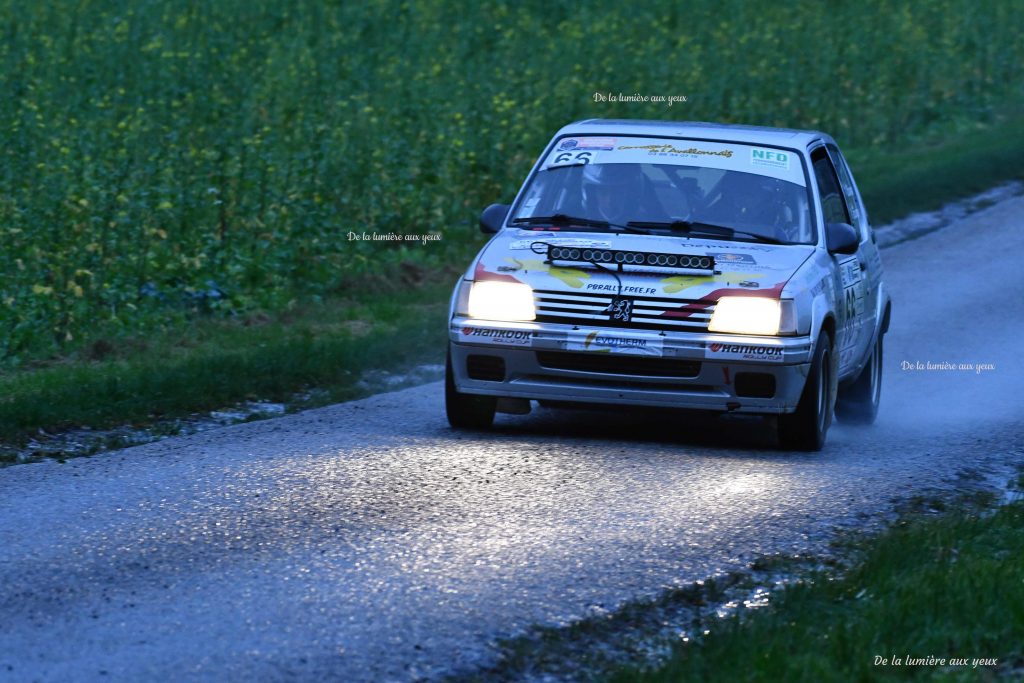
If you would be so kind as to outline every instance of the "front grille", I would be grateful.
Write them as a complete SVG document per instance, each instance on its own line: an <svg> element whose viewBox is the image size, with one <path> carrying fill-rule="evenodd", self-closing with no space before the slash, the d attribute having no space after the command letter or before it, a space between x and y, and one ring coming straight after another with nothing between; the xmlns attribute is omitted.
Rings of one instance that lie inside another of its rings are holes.
<svg viewBox="0 0 1024 683"><path fill-rule="evenodd" d="M552 369L636 376L692 378L700 374L701 362L678 359L652 358L639 356L621 355L602 353L583 353L539 351L536 354L538 363L543 367Z"/></svg>
<svg viewBox="0 0 1024 683"><path fill-rule="evenodd" d="M506 374L505 363L503 358L495 356L473 354L468 356L466 361L467 373L470 378L476 380L503 382Z"/></svg>
<svg viewBox="0 0 1024 683"><path fill-rule="evenodd" d="M535 294L535 303L538 322L544 322L590 326L706 332L715 304L711 302L688 299L678 299L642 296L638 297L624 296L633 300L632 320L627 323L611 320L606 311L614 298L611 293L598 294L592 293L572 293L537 290Z"/></svg>

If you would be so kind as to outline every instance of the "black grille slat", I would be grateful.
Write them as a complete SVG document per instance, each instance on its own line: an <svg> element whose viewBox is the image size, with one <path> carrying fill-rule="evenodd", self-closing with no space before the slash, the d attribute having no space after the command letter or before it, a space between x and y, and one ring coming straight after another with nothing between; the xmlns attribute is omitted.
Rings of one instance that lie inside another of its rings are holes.
<svg viewBox="0 0 1024 683"><path fill-rule="evenodd" d="M636 376L691 378L700 374L701 362L679 359L653 358L623 354L588 353L536 351L538 363L545 368L574 371Z"/></svg>
<svg viewBox="0 0 1024 683"><path fill-rule="evenodd" d="M702 323L681 321L674 324L660 322L648 322L635 317L630 323L625 323L598 318L586 318L577 316L547 315L538 312L535 322L545 322L559 324L572 324L576 325L647 330L701 332L707 331L707 322Z"/></svg>

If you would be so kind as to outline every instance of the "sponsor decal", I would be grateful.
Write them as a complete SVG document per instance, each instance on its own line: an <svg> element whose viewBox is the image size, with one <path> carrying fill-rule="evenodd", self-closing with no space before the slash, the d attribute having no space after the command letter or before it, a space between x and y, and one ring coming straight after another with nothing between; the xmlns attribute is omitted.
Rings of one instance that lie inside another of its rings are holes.
<svg viewBox="0 0 1024 683"><path fill-rule="evenodd" d="M842 284L844 288L853 286L861 280L859 264L855 256L840 265Z"/></svg>
<svg viewBox="0 0 1024 683"><path fill-rule="evenodd" d="M532 249L535 244L542 244L561 247L592 248L608 248L612 245L609 241L601 240L595 240L583 238L565 238L549 239L539 242L538 237L543 237L547 235L537 235L530 239L518 240L514 240L509 243L509 248L517 250L526 249Z"/></svg>
<svg viewBox="0 0 1024 683"><path fill-rule="evenodd" d="M717 151L705 150L692 147L685 149L680 149L671 144L666 143L664 144L657 144L630 146L619 146L617 150L630 150L635 149L648 150L649 154L681 155L694 156L706 155L719 156L729 158L733 156L733 151L728 149Z"/></svg>
<svg viewBox="0 0 1024 683"><path fill-rule="evenodd" d="M772 150L756 148L752 148L750 163L754 166L770 167L772 168L789 169L791 154L780 150Z"/></svg>
<svg viewBox="0 0 1024 683"><path fill-rule="evenodd" d="M733 251L738 250L768 252L774 251L778 248L773 247L753 245L732 244L728 247ZM703 244L699 243L687 244L681 241L681 245L697 249L702 248L706 248L710 249L716 247L720 248L720 245Z"/></svg>
<svg viewBox="0 0 1024 683"><path fill-rule="evenodd" d="M505 274L488 271L486 267L482 261L478 261L474 270L474 275L473 280L482 281L486 280L519 283L521 282L513 276Z"/></svg>
<svg viewBox="0 0 1024 683"><path fill-rule="evenodd" d="M661 356L663 349L663 340L661 336L655 334L647 335L630 332L621 332L610 330L588 330L584 329L569 331L565 346L566 350L582 351L630 355L642 355Z"/></svg>
<svg viewBox="0 0 1024 683"><path fill-rule="evenodd" d="M705 357L711 359L742 360L749 360L771 362L783 362L783 348L779 346L772 346L713 342L706 345Z"/></svg>
<svg viewBox="0 0 1024 683"><path fill-rule="evenodd" d="M625 294L656 294L657 288L643 286L623 286L620 291ZM619 292L619 286L611 284L588 283L584 289L594 291L600 291Z"/></svg>
<svg viewBox="0 0 1024 683"><path fill-rule="evenodd" d="M617 139L608 137L589 137L579 139L579 144L576 149L581 150L614 150Z"/></svg>
<svg viewBox="0 0 1024 683"><path fill-rule="evenodd" d="M552 246L567 247L607 248L611 247L611 242L606 240L596 240L584 238L560 238L546 241L546 243Z"/></svg>
<svg viewBox="0 0 1024 683"><path fill-rule="evenodd" d="M713 257L716 262L755 264L756 262L752 256L748 254L724 253L713 253L708 255Z"/></svg>
<svg viewBox="0 0 1024 683"><path fill-rule="evenodd" d="M829 275L825 275L811 288L810 292L812 296L817 296L826 292L826 290L831 292L831 286L832 282Z"/></svg>
<svg viewBox="0 0 1024 683"><path fill-rule="evenodd" d="M581 288L584 283L584 279L588 279L592 276L585 271L574 268L560 267L553 266L547 267L542 264L542 267L546 269L547 274L568 286L577 289Z"/></svg>
<svg viewBox="0 0 1024 683"><path fill-rule="evenodd" d="M529 330L501 329L482 328L465 326L460 329L459 337L460 341L475 343L481 343L500 344L518 346L530 346L535 335L535 331Z"/></svg>
<svg viewBox="0 0 1024 683"><path fill-rule="evenodd" d="M691 288L718 283L722 283L726 285L744 280L753 280L764 276L756 272L724 271L716 275L710 276L675 276L662 279L663 291L667 294L674 294Z"/></svg>
<svg viewBox="0 0 1024 683"><path fill-rule="evenodd" d="M563 151L602 150L613 150L617 139L608 137L583 137L581 138L569 138L562 141L558 147L558 151Z"/></svg>
<svg viewBox="0 0 1024 683"><path fill-rule="evenodd" d="M547 158L542 163L542 168L547 169L567 164L606 163L651 163L694 166L744 172L780 179L802 187L806 183L800 158L796 152L729 143L652 137L619 138L617 146L611 151L602 146L591 144L596 149L584 149L581 138L573 138L577 143L573 149L557 149L566 142L565 138L559 139ZM720 244L712 248L722 249Z"/></svg>

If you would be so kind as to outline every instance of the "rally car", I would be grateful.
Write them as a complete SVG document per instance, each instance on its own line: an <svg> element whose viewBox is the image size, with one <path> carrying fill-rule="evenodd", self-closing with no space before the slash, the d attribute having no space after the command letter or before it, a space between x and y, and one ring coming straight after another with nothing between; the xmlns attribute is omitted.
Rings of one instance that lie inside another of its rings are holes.
<svg viewBox="0 0 1024 683"><path fill-rule="evenodd" d="M456 285L451 301L446 377L446 413L453 427L484 428L492 424L495 412L528 413L532 403L651 406L777 416L779 444L790 449L819 450L835 413L844 423L873 423L880 402L883 344L892 308L873 231L851 172L834 139L821 132L732 125L626 120L585 120L563 127L548 144L511 205L491 204L480 217L481 230L494 234Z"/></svg>

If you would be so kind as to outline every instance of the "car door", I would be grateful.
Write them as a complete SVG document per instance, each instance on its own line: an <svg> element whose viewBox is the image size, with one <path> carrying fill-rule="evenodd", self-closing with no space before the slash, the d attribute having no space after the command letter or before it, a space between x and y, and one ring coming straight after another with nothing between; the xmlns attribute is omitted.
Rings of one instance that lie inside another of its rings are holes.
<svg viewBox="0 0 1024 683"><path fill-rule="evenodd" d="M864 321L867 299L866 280L860 267L861 258L859 252L851 255L843 254L832 254L836 290L839 294L836 304L837 326L836 347L838 351L840 377L846 375L861 358L864 347ZM816 181L824 223L845 223L853 225L851 215L834 166L825 147L820 146L811 152L811 159Z"/></svg>
<svg viewBox="0 0 1024 683"><path fill-rule="evenodd" d="M836 145L829 143L826 147L837 172L839 181L853 222L851 224L860 232L860 243L858 251L859 265L865 281L866 296L864 318L860 343L866 354L874 339L874 332L877 325L879 289L882 277L882 264L874 232L870 225L867 214L848 165Z"/></svg>

